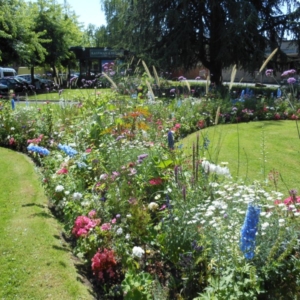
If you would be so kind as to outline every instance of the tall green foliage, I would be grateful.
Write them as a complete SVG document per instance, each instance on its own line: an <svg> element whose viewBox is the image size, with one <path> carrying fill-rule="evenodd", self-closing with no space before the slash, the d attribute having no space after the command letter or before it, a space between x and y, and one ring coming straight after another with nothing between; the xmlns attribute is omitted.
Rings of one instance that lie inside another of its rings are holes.
<svg viewBox="0 0 300 300"><path fill-rule="evenodd" d="M33 18L29 17L33 12L25 2L21 0L0 0L0 60L4 65L20 63L26 64L31 61L33 56L37 64L44 60L46 52L43 46L46 41L43 36L43 31L39 32L33 31L34 23Z"/></svg>
<svg viewBox="0 0 300 300"><path fill-rule="evenodd" d="M45 31L45 37L50 41L45 46L47 53L45 57L45 64L50 65L53 70L55 76L56 74L55 70L57 66L66 66L72 54L69 50L69 47L73 45L77 45L81 42L82 34L79 26L76 20L76 16L65 13L61 5L53 4L49 1L45 0L39 0L35 5L38 12L35 18L35 32L41 32Z"/></svg>

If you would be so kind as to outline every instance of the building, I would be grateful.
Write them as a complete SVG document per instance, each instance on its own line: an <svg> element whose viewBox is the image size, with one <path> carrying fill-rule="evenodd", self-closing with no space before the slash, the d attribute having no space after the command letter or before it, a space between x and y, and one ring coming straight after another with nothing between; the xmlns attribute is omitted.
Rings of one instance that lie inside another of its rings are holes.
<svg viewBox="0 0 300 300"><path fill-rule="evenodd" d="M101 74L103 70L103 64L108 63L114 62L118 59L122 60L130 53L124 49L117 50L104 47L100 48L88 47L87 48L79 46L74 47L70 47L70 51L74 52L75 56L79 63L79 69L80 77L87 79L93 79L97 74Z"/></svg>

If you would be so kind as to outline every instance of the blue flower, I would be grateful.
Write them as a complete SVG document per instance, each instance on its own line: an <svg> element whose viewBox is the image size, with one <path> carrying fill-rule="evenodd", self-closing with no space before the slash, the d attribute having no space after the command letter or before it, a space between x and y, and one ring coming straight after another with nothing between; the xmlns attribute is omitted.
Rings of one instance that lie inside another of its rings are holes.
<svg viewBox="0 0 300 300"><path fill-rule="evenodd" d="M277 90L277 98L280 98L282 94L281 90L280 89L279 87Z"/></svg>
<svg viewBox="0 0 300 300"><path fill-rule="evenodd" d="M43 147L42 147L35 145L29 145L27 148L28 151L36 152L42 155L46 156L50 154L50 151Z"/></svg>
<svg viewBox="0 0 300 300"><path fill-rule="evenodd" d="M254 254L255 246L255 241L257 229L258 221L259 223L260 208L251 204L248 204L248 207L243 225L241 231L240 248L242 252L243 252L246 259L253 259L255 252Z"/></svg>
<svg viewBox="0 0 300 300"><path fill-rule="evenodd" d="M68 156L72 157L78 153L78 152L69 146L67 145L63 145L59 144L58 147L61 150L65 152Z"/></svg>

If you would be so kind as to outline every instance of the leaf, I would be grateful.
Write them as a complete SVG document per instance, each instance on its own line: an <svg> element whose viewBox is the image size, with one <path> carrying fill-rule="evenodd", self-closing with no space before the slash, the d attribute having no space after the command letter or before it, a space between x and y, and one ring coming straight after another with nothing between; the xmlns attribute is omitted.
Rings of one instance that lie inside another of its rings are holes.
<svg viewBox="0 0 300 300"><path fill-rule="evenodd" d="M168 160L164 160L162 161L158 164L157 165L158 168L166 168L172 164L173 162L174 161L170 159Z"/></svg>
<svg viewBox="0 0 300 300"><path fill-rule="evenodd" d="M134 260L135 261L133 261L137 269L141 268L140 267L139 263L138 262Z"/></svg>

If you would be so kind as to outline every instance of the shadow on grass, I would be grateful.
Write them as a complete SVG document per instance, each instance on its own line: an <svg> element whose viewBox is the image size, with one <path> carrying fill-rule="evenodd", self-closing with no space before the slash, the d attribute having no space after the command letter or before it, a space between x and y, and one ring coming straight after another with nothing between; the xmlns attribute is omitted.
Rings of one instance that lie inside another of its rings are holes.
<svg viewBox="0 0 300 300"><path fill-rule="evenodd" d="M70 252L70 249L66 247L62 247L55 245L54 245L51 247L57 250L66 252Z"/></svg>
<svg viewBox="0 0 300 300"><path fill-rule="evenodd" d="M45 208L47 206L43 205L34 203L30 203L26 204L23 204L22 207L27 207L36 206L41 208Z"/></svg>
<svg viewBox="0 0 300 300"><path fill-rule="evenodd" d="M35 213L30 215L30 217L35 217L50 218L55 218L50 214L45 212L41 212L39 213Z"/></svg>
<svg viewBox="0 0 300 300"><path fill-rule="evenodd" d="M65 268L67 267L66 263L65 263L61 261L57 262L60 263L58 264Z"/></svg>

